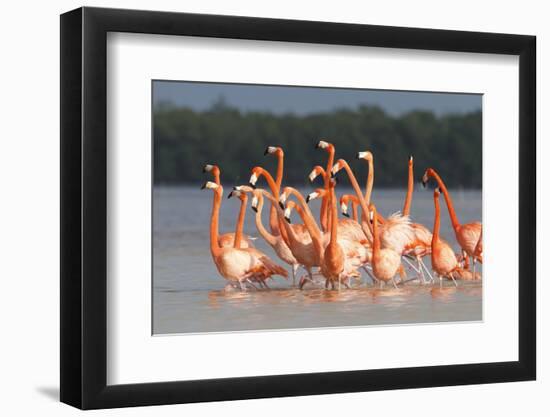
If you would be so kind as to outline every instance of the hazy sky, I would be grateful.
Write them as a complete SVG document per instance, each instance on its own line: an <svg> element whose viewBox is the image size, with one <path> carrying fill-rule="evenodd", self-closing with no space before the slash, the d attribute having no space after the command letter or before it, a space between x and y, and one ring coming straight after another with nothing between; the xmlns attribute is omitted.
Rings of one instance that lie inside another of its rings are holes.
<svg viewBox="0 0 550 417"><path fill-rule="evenodd" d="M481 94L432 93L380 90L299 87L212 83L169 81L153 81L153 103L157 104L164 101L180 106L190 107L199 111L210 108L213 103L223 97L227 104L245 111L266 111L278 114L290 112L302 115L311 113L328 111L344 107L353 109L362 104L377 105L393 116L413 110L430 110L439 115L447 113L463 113L481 109Z"/></svg>

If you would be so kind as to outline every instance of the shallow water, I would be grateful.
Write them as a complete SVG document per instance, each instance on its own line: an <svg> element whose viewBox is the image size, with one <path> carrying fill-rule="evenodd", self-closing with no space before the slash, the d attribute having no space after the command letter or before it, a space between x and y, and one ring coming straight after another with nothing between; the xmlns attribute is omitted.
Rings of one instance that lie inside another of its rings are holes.
<svg viewBox="0 0 550 417"><path fill-rule="evenodd" d="M270 282L271 289L245 292L225 289L226 282L217 272L210 255L208 230L212 203L212 191L189 187L155 187L153 214L153 334L212 332L272 329L282 329L441 322L482 320L482 282L460 281L457 289L451 281L433 285L420 285L411 281L398 289L388 286L382 289L364 286L365 276L361 285L350 290L335 291L313 288L301 291L290 287L291 282L279 277ZM464 223L481 219L481 191L450 190L460 220ZM420 189L415 191L411 214L414 221L422 223L431 229L433 225L433 192ZM387 215L402 208L404 190L377 190L372 195L380 214ZM233 231L240 201L223 199L220 217L220 233ZM253 223L253 212L248 208L244 233L259 237L253 244L277 261L275 253L259 236ZM449 221L445 205L442 200L442 236L459 251ZM317 214L319 202L311 202L312 207ZM338 188L338 194L352 191ZM267 206L263 218L267 226ZM293 213L293 220L298 222L298 215ZM408 271L409 278L415 275L413 271ZM310 188L305 188L303 192L310 192Z"/></svg>

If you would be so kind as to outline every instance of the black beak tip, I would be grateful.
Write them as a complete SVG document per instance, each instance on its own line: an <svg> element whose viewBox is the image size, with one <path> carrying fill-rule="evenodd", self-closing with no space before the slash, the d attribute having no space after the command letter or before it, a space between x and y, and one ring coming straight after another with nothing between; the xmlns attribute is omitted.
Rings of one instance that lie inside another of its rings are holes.
<svg viewBox="0 0 550 417"><path fill-rule="evenodd" d="M342 216L343 214L344 216L349 218L349 214L346 212L342 212Z"/></svg>
<svg viewBox="0 0 550 417"><path fill-rule="evenodd" d="M280 208L284 210L285 208L284 204L281 202L279 202L279 204Z"/></svg>
<svg viewBox="0 0 550 417"><path fill-rule="evenodd" d="M315 144L314 150L315 149L318 149L320 147L319 144L320 143Z"/></svg>
<svg viewBox="0 0 550 417"><path fill-rule="evenodd" d="M202 190L206 188L206 184L204 184L201 186L201 190Z"/></svg>
<svg viewBox="0 0 550 417"><path fill-rule="evenodd" d="M255 212L259 211L258 210L257 207L253 206L251 206L252 210Z"/></svg>
<svg viewBox="0 0 550 417"><path fill-rule="evenodd" d="M254 185L252 182L249 182L249 186L253 188L254 189L256 189L255 183Z"/></svg>
<svg viewBox="0 0 550 417"><path fill-rule="evenodd" d="M422 180L421 183L423 188L426 188L427 184L426 182Z"/></svg>
<svg viewBox="0 0 550 417"><path fill-rule="evenodd" d="M356 159L360 159L360 154L358 151L356 154Z"/></svg>
<svg viewBox="0 0 550 417"><path fill-rule="evenodd" d="M264 156L268 154L269 152L268 151L269 147L266 147L265 151L264 152Z"/></svg>
<svg viewBox="0 0 550 417"><path fill-rule="evenodd" d="M287 222L287 223L291 224L291 219L287 217L285 217L285 219Z"/></svg>
<svg viewBox="0 0 550 417"><path fill-rule="evenodd" d="M306 198L306 203L308 203L308 205L310 201L310 197L309 194Z"/></svg>
<svg viewBox="0 0 550 417"><path fill-rule="evenodd" d="M230 199L232 197L233 193L231 193L233 192L229 193L227 198Z"/></svg>

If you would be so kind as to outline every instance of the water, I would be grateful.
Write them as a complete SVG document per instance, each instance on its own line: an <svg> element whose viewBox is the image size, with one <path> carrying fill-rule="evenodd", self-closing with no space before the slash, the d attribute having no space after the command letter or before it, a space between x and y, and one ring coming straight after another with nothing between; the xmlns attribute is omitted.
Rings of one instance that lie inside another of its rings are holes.
<svg viewBox="0 0 550 417"><path fill-rule="evenodd" d="M301 291L290 287L291 282L279 277L269 283L272 289L246 292L225 290L226 281L219 275L211 258L209 247L209 226L213 194L211 190L201 190L197 187L156 187L154 191L153 230L153 334L161 334L307 328L482 320L482 286L480 281L461 281L457 289L452 282L445 282L442 289L439 284L425 286L410 282L396 290L389 286L382 289L361 287L338 292L312 288ZM481 191L450 190L460 221L464 223L481 220ZM433 192L419 189L414 194L411 215L414 221L433 229ZM385 216L402 208L405 190L386 190L374 189L373 199L380 213ZM234 230L240 200L223 198L220 216L220 234ZM260 237L253 222L253 213L248 207L244 233L259 237L253 244L283 266L269 246ZM442 199L442 237L452 244L457 253L459 248L451 228L445 204ZM311 205L316 216L321 202L315 200ZM268 208L264 207L264 226L268 224ZM352 192L338 187L338 194ZM299 221L297 213L293 213L293 221ZM304 193L312 192L310 188L303 188ZM228 195L228 186L223 194Z"/></svg>

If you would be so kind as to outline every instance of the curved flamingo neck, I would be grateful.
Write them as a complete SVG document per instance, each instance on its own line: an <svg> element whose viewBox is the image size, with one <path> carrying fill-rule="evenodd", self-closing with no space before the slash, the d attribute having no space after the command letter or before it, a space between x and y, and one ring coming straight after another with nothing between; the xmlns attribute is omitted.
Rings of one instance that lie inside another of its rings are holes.
<svg viewBox="0 0 550 417"><path fill-rule="evenodd" d="M296 197L299 203L302 208L304 215L304 223L307 227L306 220L307 220L316 234L321 235L321 231L318 226L314 219L313 214L310 209L309 206L300 192L292 187L286 187L287 190Z"/></svg>
<svg viewBox="0 0 550 417"><path fill-rule="evenodd" d="M278 199L279 194L279 190L275 181L270 173L266 170L260 167L259 175L264 176L273 196ZM280 222L277 216L276 208L273 205L270 210L269 222L271 231L274 235L278 235L280 232Z"/></svg>
<svg viewBox="0 0 550 417"><path fill-rule="evenodd" d="M264 228L262 221L262 212L264 203L264 199L262 194L260 194L259 199L258 206L255 217L255 223L258 230L260 234L270 245L275 245L277 239Z"/></svg>
<svg viewBox="0 0 550 417"><path fill-rule="evenodd" d="M210 224L210 244L211 254L215 257L219 254L220 250L218 241L218 237L219 231L218 232L219 222L219 212L220 208L223 189L222 190L221 185L218 189L214 190L213 205Z"/></svg>
<svg viewBox="0 0 550 417"><path fill-rule="evenodd" d="M234 248L241 248L241 244L243 233L244 221L245 217L245 213L248 197L245 193L241 198L241 203L238 217L236 227L234 239Z"/></svg>
<svg viewBox="0 0 550 417"><path fill-rule="evenodd" d="M409 164L408 171L408 177L407 192L403 208L403 215L409 215L412 201L412 197L414 184L414 177L412 160Z"/></svg>
<svg viewBox="0 0 550 417"><path fill-rule="evenodd" d="M444 183L438 174L432 169L428 175L433 177L437 181L438 185L442 192L446 202L449 214L453 228L455 231L460 228L460 223L456 214L452 200Z"/></svg>

